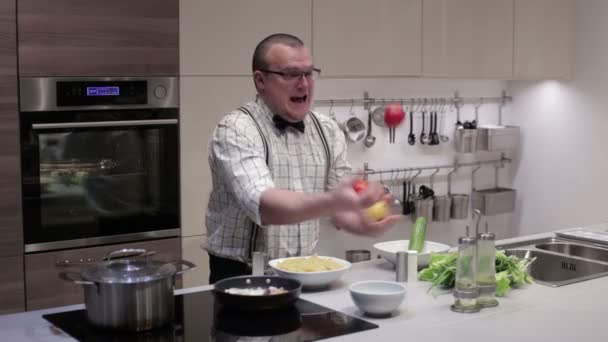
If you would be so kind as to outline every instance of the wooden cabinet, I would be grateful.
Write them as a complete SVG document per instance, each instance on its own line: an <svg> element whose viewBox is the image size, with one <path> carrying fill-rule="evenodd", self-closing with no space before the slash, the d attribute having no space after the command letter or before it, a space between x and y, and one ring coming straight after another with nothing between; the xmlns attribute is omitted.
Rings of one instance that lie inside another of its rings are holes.
<svg viewBox="0 0 608 342"><path fill-rule="evenodd" d="M24 279L23 272L23 255L5 258L0 258L0 286L0 315L24 311L25 307Z"/></svg>
<svg viewBox="0 0 608 342"><path fill-rule="evenodd" d="M513 76L513 50L514 0L423 0L423 19L422 40L423 52L422 73L424 77L479 78L509 79Z"/></svg>
<svg viewBox="0 0 608 342"><path fill-rule="evenodd" d="M170 0L116 0L94 1L68 0L41 1L36 0L19 0L17 9L19 37L19 66L20 76L148 76L177 75L179 71L179 2Z"/></svg>
<svg viewBox="0 0 608 342"><path fill-rule="evenodd" d="M23 264L23 240L21 216L21 194L19 144L19 132L17 88L17 68L15 0L0 1L0 143L0 268L0 314L23 311L25 307Z"/></svg>
<svg viewBox="0 0 608 342"><path fill-rule="evenodd" d="M60 279L58 275L60 271L79 271L78 264L81 260L86 262L90 260L94 262L102 260L109 252L123 248L143 248L157 253L151 259L166 261L173 261L181 259L181 238L176 238L167 239L124 244L95 247L25 255L26 301L27 311L58 306L82 303L84 299L82 286ZM73 262L75 266L65 266L65 261ZM176 286L181 287L181 279L177 279Z"/></svg>
<svg viewBox="0 0 608 342"><path fill-rule="evenodd" d="M251 75L251 62L254 49L258 42L267 36L274 33L287 33L296 35L307 44L311 44L311 14L312 4L311 0L224 0L220 1L212 0L180 0L180 44L181 48L180 61L180 75Z"/></svg>
<svg viewBox="0 0 608 342"><path fill-rule="evenodd" d="M571 78L574 52L574 0L515 0L514 64L514 79L539 79L550 78L567 79Z"/></svg>
<svg viewBox="0 0 608 342"><path fill-rule="evenodd" d="M0 6L0 30L2 38L0 42L0 169L0 258L19 255L23 255L23 244L21 214L21 192L19 146L19 123L18 119L16 35L15 19L15 1L1 1Z"/></svg>
<svg viewBox="0 0 608 342"><path fill-rule="evenodd" d="M419 76L421 72L422 0L313 0L313 35L315 64L322 68L322 75L330 77L389 76Z"/></svg>

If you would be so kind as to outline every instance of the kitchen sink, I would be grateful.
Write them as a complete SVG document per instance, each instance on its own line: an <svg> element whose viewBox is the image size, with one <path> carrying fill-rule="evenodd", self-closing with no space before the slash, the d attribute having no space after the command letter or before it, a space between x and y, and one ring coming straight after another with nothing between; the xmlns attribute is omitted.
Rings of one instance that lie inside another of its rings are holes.
<svg viewBox="0 0 608 342"><path fill-rule="evenodd" d="M525 249L505 249L506 255L514 255L518 257L537 258L530 266L530 274L538 283L550 286L557 287L600 277L608 275L608 263L603 263L586 260L579 258L574 258L569 256L537 250Z"/></svg>
<svg viewBox="0 0 608 342"><path fill-rule="evenodd" d="M551 242L549 243L544 243L535 245L536 248L543 250L552 251L557 253L564 254L572 256L576 256L600 261L608 262L608 249L597 248L581 244L576 243L560 242Z"/></svg>
<svg viewBox="0 0 608 342"><path fill-rule="evenodd" d="M507 255L514 255L519 257L536 258L530 267L530 275L540 284L556 287L601 277L608 275L608 248L590 243L558 237L545 238L525 241L500 246L496 248L504 250Z"/></svg>

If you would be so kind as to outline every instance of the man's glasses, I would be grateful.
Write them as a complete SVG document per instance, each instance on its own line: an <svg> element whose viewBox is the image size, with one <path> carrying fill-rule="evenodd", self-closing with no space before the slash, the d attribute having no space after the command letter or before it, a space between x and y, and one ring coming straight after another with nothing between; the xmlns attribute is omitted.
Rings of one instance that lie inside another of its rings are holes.
<svg viewBox="0 0 608 342"><path fill-rule="evenodd" d="M308 80L312 80L317 79L321 72L321 70L317 68L314 68L309 71L290 70L286 71L275 71L264 69L259 70L265 73L275 74L280 76L286 81L290 82L294 82L300 80L303 76Z"/></svg>

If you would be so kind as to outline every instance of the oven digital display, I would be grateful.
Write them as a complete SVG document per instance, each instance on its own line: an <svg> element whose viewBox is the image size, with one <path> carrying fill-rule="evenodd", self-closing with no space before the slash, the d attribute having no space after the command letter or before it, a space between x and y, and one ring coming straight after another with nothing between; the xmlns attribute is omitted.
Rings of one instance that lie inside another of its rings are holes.
<svg viewBox="0 0 608 342"><path fill-rule="evenodd" d="M116 86L89 86L91 87L86 87L86 92L87 96L119 96L120 94L120 87Z"/></svg>
<svg viewBox="0 0 608 342"><path fill-rule="evenodd" d="M56 81L57 107L84 106L133 105L144 105L148 103L147 98L147 81L143 80L109 81L98 81Z"/></svg>

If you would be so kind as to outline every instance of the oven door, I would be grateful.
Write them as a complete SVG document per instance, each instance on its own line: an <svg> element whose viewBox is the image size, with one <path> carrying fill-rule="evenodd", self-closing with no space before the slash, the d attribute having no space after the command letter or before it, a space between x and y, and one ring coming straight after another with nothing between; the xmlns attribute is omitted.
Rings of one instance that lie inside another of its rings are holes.
<svg viewBox="0 0 608 342"><path fill-rule="evenodd" d="M25 251L30 252L175 236L179 236L179 175L178 122L176 109L76 112L51 112L21 113L22 133L22 175Z"/></svg>

